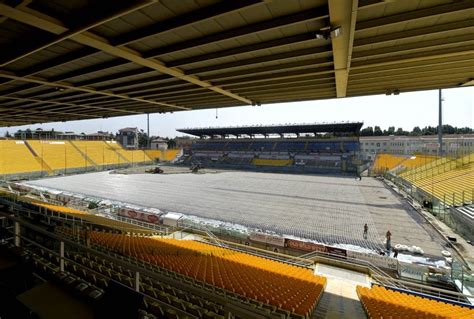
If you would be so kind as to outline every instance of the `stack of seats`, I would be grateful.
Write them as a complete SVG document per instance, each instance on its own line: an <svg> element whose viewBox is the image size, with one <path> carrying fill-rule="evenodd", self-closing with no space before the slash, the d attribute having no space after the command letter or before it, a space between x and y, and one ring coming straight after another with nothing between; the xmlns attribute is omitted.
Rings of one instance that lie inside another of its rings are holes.
<svg viewBox="0 0 474 319"><path fill-rule="evenodd" d="M117 153L123 158L127 161L131 163L148 162L152 160L143 150L128 150L124 149L121 145L113 141L105 141L106 145L111 149Z"/></svg>
<svg viewBox="0 0 474 319"><path fill-rule="evenodd" d="M68 215L75 218L88 222L92 224L103 226L108 228L120 230L124 232L129 232L133 233L146 234L156 233L156 231L144 228L128 223L116 220L111 219L106 217L96 215L80 210L68 207L39 202L30 203L36 206L45 208L51 211Z"/></svg>
<svg viewBox="0 0 474 319"><path fill-rule="evenodd" d="M7 140L0 140L0 175L20 174L24 173L39 172L43 170L40 164L26 146L23 141Z"/></svg>
<svg viewBox="0 0 474 319"><path fill-rule="evenodd" d="M105 143L102 141L72 141L73 144L86 156L92 160L95 164L99 166L125 164L129 161L124 160L121 156Z"/></svg>
<svg viewBox="0 0 474 319"><path fill-rule="evenodd" d="M377 154L376 158L375 158L373 166L372 171L375 174L381 174L385 172L393 169L398 166L408 158L405 156L400 156L389 154Z"/></svg>
<svg viewBox="0 0 474 319"><path fill-rule="evenodd" d="M179 289L153 279L145 275L141 275L140 291L148 296L145 300L145 310L160 318L177 316L176 311L172 308L176 308L200 318L206 318L223 319L224 312L222 306ZM113 279L134 290L135 279L133 271L96 256L90 255L89 253L71 252L73 253L66 252L66 258L72 260L78 264L92 270L88 272L70 262L65 262L65 268L72 273L87 279L88 282L105 290L109 283L109 278ZM163 303L164 303L173 307L166 307Z"/></svg>
<svg viewBox="0 0 474 319"><path fill-rule="evenodd" d="M291 159L263 159L255 158L257 159L253 159L252 163L253 165L262 166L290 166L293 164L293 160Z"/></svg>
<svg viewBox="0 0 474 319"><path fill-rule="evenodd" d="M410 171L400 174L403 179L421 189L427 193L432 195L447 205L462 205L468 203L472 203L474 199L474 156L466 156L457 160L437 160L432 162L438 162L434 167L429 164L424 167L414 169L412 173Z"/></svg>
<svg viewBox="0 0 474 319"><path fill-rule="evenodd" d="M394 291L378 286L374 286L370 289L365 287L357 286L357 292L365 310L370 318L406 318L429 319L439 319L443 318L461 319L474 318L474 310L467 308L413 295Z"/></svg>
<svg viewBox="0 0 474 319"><path fill-rule="evenodd" d="M79 153L68 141L58 141L60 140L51 141L29 140L28 143L36 153L40 157L45 161L52 170L64 170L84 167L88 165L86 158Z"/></svg>
<svg viewBox="0 0 474 319"><path fill-rule="evenodd" d="M292 314L296 316L307 317L312 313L326 284L326 279L314 275L311 270L242 253L227 249L193 241L144 237L134 237L117 234L98 232L90 232L91 243L107 249L127 256L131 256L164 269L167 269L193 279L199 282L207 283L242 297L252 299L260 306L265 305L286 311L288 315Z"/></svg>

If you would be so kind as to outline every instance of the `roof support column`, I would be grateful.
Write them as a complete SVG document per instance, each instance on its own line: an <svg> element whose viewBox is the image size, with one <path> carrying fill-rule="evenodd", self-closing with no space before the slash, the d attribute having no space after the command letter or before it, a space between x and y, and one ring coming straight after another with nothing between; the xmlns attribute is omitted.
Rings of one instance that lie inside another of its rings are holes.
<svg viewBox="0 0 474 319"><path fill-rule="evenodd" d="M347 92L348 79L351 61L352 52L358 5L359 0L329 0L329 9L330 23L332 28L336 27L340 27L341 33L338 37L331 35L331 39L333 52L335 75L336 89L337 97L345 97Z"/></svg>

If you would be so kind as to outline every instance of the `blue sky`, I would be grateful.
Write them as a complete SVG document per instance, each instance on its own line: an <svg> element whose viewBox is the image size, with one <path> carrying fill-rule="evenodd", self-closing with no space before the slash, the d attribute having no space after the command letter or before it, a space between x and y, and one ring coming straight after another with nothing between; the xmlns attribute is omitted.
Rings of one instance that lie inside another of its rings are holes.
<svg viewBox="0 0 474 319"><path fill-rule="evenodd" d="M216 109L177 112L172 114L150 114L150 129L151 135L159 135L165 137L173 137L181 134L176 132L176 128L195 127L224 126L233 126L263 124L305 123L324 122L363 121L367 127L378 125L385 129L389 126L401 127L406 130L410 130L415 126L436 126L438 119L438 90L407 93L402 93L397 96L389 96L381 95L351 98L289 103L269 104L256 107L249 106L219 109L216 120ZM146 115L139 115L96 120L91 120L51 123L40 125L31 125L19 127L0 128L0 135L4 135L7 130L11 133L19 129L35 128L51 129L90 133L96 132L100 130L116 132L121 128L129 126L136 127L146 130ZM443 118L445 124L462 127L474 127L474 87L443 90L444 104Z"/></svg>

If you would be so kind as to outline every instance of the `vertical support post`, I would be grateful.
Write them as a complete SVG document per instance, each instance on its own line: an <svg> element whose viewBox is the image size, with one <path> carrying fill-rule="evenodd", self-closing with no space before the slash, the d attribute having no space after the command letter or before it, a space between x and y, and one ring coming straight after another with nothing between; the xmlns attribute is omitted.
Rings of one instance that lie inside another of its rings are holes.
<svg viewBox="0 0 474 319"><path fill-rule="evenodd" d="M64 272L64 243L62 240L60 243L60 271L63 272Z"/></svg>
<svg viewBox="0 0 474 319"><path fill-rule="evenodd" d="M138 271L135 274L135 289L138 293L140 290L140 275Z"/></svg>
<svg viewBox="0 0 474 319"><path fill-rule="evenodd" d="M439 117L438 134L439 152L439 156L442 156L443 154L442 135L442 91L443 90L439 89Z"/></svg>
<svg viewBox="0 0 474 319"><path fill-rule="evenodd" d="M20 247L20 226L19 222L15 222L14 225L14 233L15 237L14 240L14 244L16 247Z"/></svg>
<svg viewBox="0 0 474 319"><path fill-rule="evenodd" d="M146 148L150 149L151 146L150 145L151 141L150 136L150 130L149 117L149 113L147 113L147 144Z"/></svg>

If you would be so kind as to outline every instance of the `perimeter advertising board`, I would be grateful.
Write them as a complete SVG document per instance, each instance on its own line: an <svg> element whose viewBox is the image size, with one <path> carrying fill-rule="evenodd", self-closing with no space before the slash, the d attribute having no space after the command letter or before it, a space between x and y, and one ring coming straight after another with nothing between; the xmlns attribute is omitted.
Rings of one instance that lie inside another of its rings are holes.
<svg viewBox="0 0 474 319"><path fill-rule="evenodd" d="M157 224L161 221L159 215L151 213L143 212L142 212L138 210L128 209L123 209L123 208L119 210L119 215L130 218L141 220L150 223Z"/></svg>
<svg viewBox="0 0 474 319"><path fill-rule="evenodd" d="M394 258L368 253L353 251L349 251L348 249L347 253L347 257L353 258L361 260L367 261L376 266L379 267L387 269L396 270L398 269L398 260Z"/></svg>
<svg viewBox="0 0 474 319"><path fill-rule="evenodd" d="M327 252L326 246L310 242L301 241L292 239L287 239L287 246L290 248L306 251L310 252L314 251L323 252Z"/></svg>
<svg viewBox="0 0 474 319"><path fill-rule="evenodd" d="M280 247L284 247L285 245L285 238L280 236L262 233L256 232L251 232L249 235L249 239L253 241L265 243L271 245Z"/></svg>

